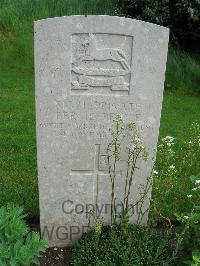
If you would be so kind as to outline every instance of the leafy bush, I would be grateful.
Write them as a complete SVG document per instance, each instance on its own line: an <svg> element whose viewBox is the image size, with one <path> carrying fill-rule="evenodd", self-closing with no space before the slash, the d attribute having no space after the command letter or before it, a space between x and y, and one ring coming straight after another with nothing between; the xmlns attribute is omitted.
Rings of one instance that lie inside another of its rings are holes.
<svg viewBox="0 0 200 266"><path fill-rule="evenodd" d="M199 25L200 15L200 2L197 0L174 0L176 1L165 0L119 0L119 5L121 8L121 13L125 14L125 15L140 19L154 23L170 27L171 34L171 38L176 44L177 40L182 47L189 48L198 48L198 44L200 40L200 29Z"/></svg>
<svg viewBox="0 0 200 266"><path fill-rule="evenodd" d="M192 259L187 261L185 261L186 266L187 265L194 266L199 266L200 264L200 252L193 252L192 255Z"/></svg>
<svg viewBox="0 0 200 266"><path fill-rule="evenodd" d="M170 259L172 255L172 244L171 246L172 237L170 234L160 235L154 230L149 230L147 228L129 224L123 231L119 225L115 224L115 225L103 227L100 235L97 234L94 229L88 233L83 235L81 239L77 243L75 247L72 262L74 266L91 265L107 265L105 266L114 265L118 266L125 265L169 265L167 263Z"/></svg>
<svg viewBox="0 0 200 266"><path fill-rule="evenodd" d="M15 207L11 205L9 205L0 208L0 265L7 266L5 265L11 266L9 265L17 266L35 264L39 264L39 259L40 255L47 247L47 243L45 240L41 239L39 234L35 232L30 232L29 229L24 220L25 215L23 213L23 208L19 206Z"/></svg>

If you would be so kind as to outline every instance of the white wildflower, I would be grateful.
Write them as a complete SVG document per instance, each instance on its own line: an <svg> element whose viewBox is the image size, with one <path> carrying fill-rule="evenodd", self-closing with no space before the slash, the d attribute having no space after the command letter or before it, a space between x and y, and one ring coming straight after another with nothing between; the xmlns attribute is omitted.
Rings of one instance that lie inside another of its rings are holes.
<svg viewBox="0 0 200 266"><path fill-rule="evenodd" d="M188 219L189 217L188 216L184 216L184 219Z"/></svg>
<svg viewBox="0 0 200 266"><path fill-rule="evenodd" d="M192 196L191 194L186 196L189 198L193 197Z"/></svg>
<svg viewBox="0 0 200 266"><path fill-rule="evenodd" d="M174 165L170 165L169 168L173 170L175 169L175 166Z"/></svg>
<svg viewBox="0 0 200 266"><path fill-rule="evenodd" d="M164 146L165 145L162 144L158 145L159 148L164 147Z"/></svg>
<svg viewBox="0 0 200 266"><path fill-rule="evenodd" d="M192 191L200 190L200 186L193 188Z"/></svg>
<svg viewBox="0 0 200 266"><path fill-rule="evenodd" d="M158 171L154 170L153 169L153 174L158 175Z"/></svg>
<svg viewBox="0 0 200 266"><path fill-rule="evenodd" d="M174 137L168 136L167 136L161 140L163 140L163 141L172 143L174 141Z"/></svg>
<svg viewBox="0 0 200 266"><path fill-rule="evenodd" d="M195 184L199 184L200 183L200 179L199 179L195 181Z"/></svg>
<svg viewBox="0 0 200 266"><path fill-rule="evenodd" d="M116 114L115 119L114 117L113 121L118 123L123 121L121 115L120 114Z"/></svg>
<svg viewBox="0 0 200 266"><path fill-rule="evenodd" d="M142 143L142 140L138 137L136 137L135 140L137 143Z"/></svg>
<svg viewBox="0 0 200 266"><path fill-rule="evenodd" d="M129 120L128 125L131 126L135 125L131 120L130 122Z"/></svg>

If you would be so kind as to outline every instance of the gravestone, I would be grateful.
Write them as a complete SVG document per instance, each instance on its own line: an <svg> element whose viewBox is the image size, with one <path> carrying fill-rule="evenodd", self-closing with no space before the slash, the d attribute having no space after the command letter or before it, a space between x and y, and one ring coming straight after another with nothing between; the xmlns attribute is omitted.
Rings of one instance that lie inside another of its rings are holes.
<svg viewBox="0 0 200 266"><path fill-rule="evenodd" d="M150 158L147 163L141 162L135 177L134 186L130 196L132 201L136 201L138 197L140 184L144 184L151 172L155 157L159 129L163 92L163 87L168 45L169 29L153 24L127 18L104 16L71 16L35 21L35 58L36 104L37 154L39 186L40 218L42 234L49 239L50 246L59 246L72 245L87 227L88 223L88 212L94 206L98 206L100 215L108 224L110 220L109 207L110 202L111 186L107 171L101 155L105 153L105 147L108 141L109 129L116 114L121 114L125 122L134 121L139 129L141 137L150 153ZM123 168L117 172L116 196L120 199L123 193ZM137 210L131 218L133 223L137 220ZM148 217L148 212L143 218L142 224L146 224ZM144 207L149 208L149 197L145 202Z"/></svg>

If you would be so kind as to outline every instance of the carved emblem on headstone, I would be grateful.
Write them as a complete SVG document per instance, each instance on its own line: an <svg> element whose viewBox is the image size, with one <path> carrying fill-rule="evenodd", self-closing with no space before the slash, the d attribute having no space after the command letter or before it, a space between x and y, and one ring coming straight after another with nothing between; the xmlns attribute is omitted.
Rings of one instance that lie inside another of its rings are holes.
<svg viewBox="0 0 200 266"><path fill-rule="evenodd" d="M86 34L82 34L73 34L71 39L72 45L71 72L71 85L72 93L83 93L106 94L104 93L111 94L118 92L121 94L129 94L131 71L131 56L133 37L129 36L114 34L110 35L101 33L90 33ZM111 39L115 39L111 43Z"/></svg>

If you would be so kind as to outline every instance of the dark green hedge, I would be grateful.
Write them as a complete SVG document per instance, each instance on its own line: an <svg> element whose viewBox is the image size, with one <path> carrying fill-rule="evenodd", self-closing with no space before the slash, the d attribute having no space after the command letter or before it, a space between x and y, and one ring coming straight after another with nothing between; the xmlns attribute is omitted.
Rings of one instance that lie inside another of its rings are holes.
<svg viewBox="0 0 200 266"><path fill-rule="evenodd" d="M117 223L110 226L103 226L100 234L97 234L93 228L89 233L85 233L80 240L76 243L72 260L72 265L77 266L89 265L94 266L98 265L101 266L138 266L169 265L169 261L172 259L173 247L172 234L165 233L165 235L158 234L158 232L154 229L148 230L148 228L128 224L127 226L122 229Z"/></svg>
<svg viewBox="0 0 200 266"><path fill-rule="evenodd" d="M182 48L189 50L193 50L197 51L199 49L200 39L200 0L118 0L118 4L120 8L120 13L123 15L147 21L169 27L171 33L170 37L172 43L178 45Z"/></svg>

